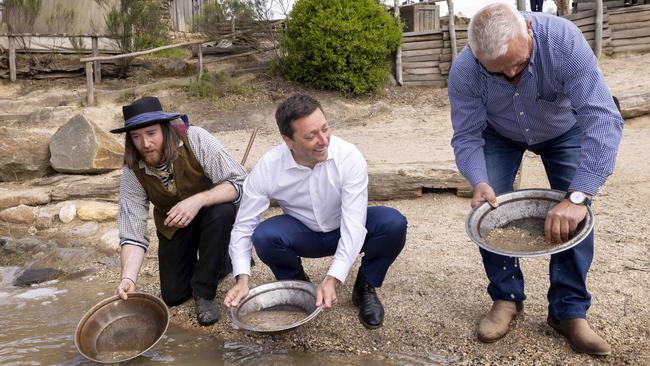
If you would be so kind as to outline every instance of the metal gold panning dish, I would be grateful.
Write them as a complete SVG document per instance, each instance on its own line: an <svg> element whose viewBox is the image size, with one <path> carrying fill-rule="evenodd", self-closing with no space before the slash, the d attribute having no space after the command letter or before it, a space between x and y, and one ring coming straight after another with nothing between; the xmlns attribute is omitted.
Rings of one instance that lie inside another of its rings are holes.
<svg viewBox="0 0 650 366"><path fill-rule="evenodd" d="M239 304L230 308L230 314L233 325L238 328L251 331L267 333L283 331L295 328L311 320L321 311L322 307L316 307L316 286L309 282L294 280L283 280L258 286L250 290L248 296L241 300Z"/></svg>
<svg viewBox="0 0 650 366"><path fill-rule="evenodd" d="M75 343L80 353L90 360L101 363L113 363L126 361L134 358L145 352L155 345L165 332L169 323L169 310L162 300L152 295L141 293L130 293L126 301L121 299L116 295L103 300L91 308L82 318L78 324L75 333Z"/></svg>
<svg viewBox="0 0 650 366"><path fill-rule="evenodd" d="M584 220L578 225L575 235L568 241L560 244L549 244L545 248L537 250L508 250L494 246L485 239L492 229L507 227L514 222L527 222L528 226L537 228L539 234L544 235L544 220L549 210L564 199L566 192L547 189L526 189L503 194L497 197L498 207L494 209L486 202L472 209L466 218L465 223L466 231L470 238L480 247L488 251L498 254L515 257L527 257L554 254L569 249L578 244L587 237L594 227L594 217L592 209L587 205L587 214Z"/></svg>

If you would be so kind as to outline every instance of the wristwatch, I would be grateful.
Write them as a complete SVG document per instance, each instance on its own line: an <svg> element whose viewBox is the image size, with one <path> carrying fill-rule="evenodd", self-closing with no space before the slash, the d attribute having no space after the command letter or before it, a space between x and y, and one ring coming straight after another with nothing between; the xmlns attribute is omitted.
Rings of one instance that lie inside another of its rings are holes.
<svg viewBox="0 0 650 366"><path fill-rule="evenodd" d="M574 191L570 192L566 192L565 199L567 199L572 203L578 205L590 205L591 203L591 199L589 199L585 193L578 191Z"/></svg>

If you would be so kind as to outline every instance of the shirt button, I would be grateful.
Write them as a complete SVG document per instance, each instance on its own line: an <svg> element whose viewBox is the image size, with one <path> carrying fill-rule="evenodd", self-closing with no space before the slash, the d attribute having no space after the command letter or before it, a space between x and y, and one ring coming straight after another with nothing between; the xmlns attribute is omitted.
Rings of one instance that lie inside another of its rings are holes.
<svg viewBox="0 0 650 366"><path fill-rule="evenodd" d="M518 114L520 115L524 115L524 112L523 111Z"/></svg>
<svg viewBox="0 0 650 366"><path fill-rule="evenodd" d="M514 95L515 97L519 96L519 94L517 91Z"/></svg>
<svg viewBox="0 0 650 366"><path fill-rule="evenodd" d="M529 129L527 128L526 127L525 132L529 132Z"/></svg>

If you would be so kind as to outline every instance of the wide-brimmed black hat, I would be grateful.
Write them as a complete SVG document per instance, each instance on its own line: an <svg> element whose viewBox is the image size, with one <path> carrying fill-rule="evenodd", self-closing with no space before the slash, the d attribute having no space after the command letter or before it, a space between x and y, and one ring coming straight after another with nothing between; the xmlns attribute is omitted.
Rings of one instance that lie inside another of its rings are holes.
<svg viewBox="0 0 650 366"><path fill-rule="evenodd" d="M149 96L141 98L126 106L122 107L125 123L124 127L111 130L112 133L120 133L149 126L158 123L171 121L180 118L188 128L189 122L187 115L176 113L168 113L163 111L162 106L158 98Z"/></svg>

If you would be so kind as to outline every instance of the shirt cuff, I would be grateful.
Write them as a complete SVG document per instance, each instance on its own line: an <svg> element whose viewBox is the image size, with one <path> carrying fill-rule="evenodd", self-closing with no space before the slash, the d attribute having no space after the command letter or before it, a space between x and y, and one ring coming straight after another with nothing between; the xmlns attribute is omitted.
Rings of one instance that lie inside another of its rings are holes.
<svg viewBox="0 0 650 366"><path fill-rule="evenodd" d="M237 198L232 202L235 204L239 204L241 200L241 186L238 184L232 181L228 181L235 189L237 192Z"/></svg>
<svg viewBox="0 0 650 366"><path fill-rule="evenodd" d="M351 265L344 261L339 259L333 259L327 274L337 279L342 283L344 283L347 276L348 276L351 266Z"/></svg>
<svg viewBox="0 0 650 366"><path fill-rule="evenodd" d="M465 179L466 178L467 179L471 186L472 187L473 187L477 184L483 182L485 182L489 184L489 180L486 172L479 169L469 169L464 172Z"/></svg>
<svg viewBox="0 0 650 366"><path fill-rule="evenodd" d="M141 247L145 252L146 253L148 249L148 245L136 241L130 240L124 240L119 243L120 247L126 245L131 245Z"/></svg>
<svg viewBox="0 0 650 366"><path fill-rule="evenodd" d="M595 196L600 188L605 182L607 178L603 176L595 174L579 169L576 174L569 188L571 190L579 191L590 195Z"/></svg>
<svg viewBox="0 0 650 366"><path fill-rule="evenodd" d="M242 259L232 260L233 272L232 272L234 277L236 278L239 274L245 274L250 276L251 271L250 270L250 258L248 259Z"/></svg>

